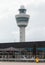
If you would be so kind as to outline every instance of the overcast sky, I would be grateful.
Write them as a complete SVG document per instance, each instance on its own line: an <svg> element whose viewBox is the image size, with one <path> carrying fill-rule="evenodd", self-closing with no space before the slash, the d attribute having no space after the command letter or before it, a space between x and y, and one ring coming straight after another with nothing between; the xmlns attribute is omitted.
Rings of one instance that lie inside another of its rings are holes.
<svg viewBox="0 0 45 65"><path fill-rule="evenodd" d="M45 41L45 0L0 0L0 42L18 42L19 40L19 29L16 22L15 15L17 15L19 13L18 10L22 4L23 5L24 5L27 10L27 14L31 15L30 16L29 22L27 27L26 28L26 35L25 33L26 37L26 41Z"/></svg>

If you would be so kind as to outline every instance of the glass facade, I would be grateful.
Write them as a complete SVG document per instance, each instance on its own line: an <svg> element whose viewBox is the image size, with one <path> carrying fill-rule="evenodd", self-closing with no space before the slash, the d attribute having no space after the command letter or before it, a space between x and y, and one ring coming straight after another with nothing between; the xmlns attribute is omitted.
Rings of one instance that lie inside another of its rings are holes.
<svg viewBox="0 0 45 65"><path fill-rule="evenodd" d="M23 21L24 23L24 21L27 22L28 20L28 18L24 17L19 17L15 19L19 22Z"/></svg>
<svg viewBox="0 0 45 65"><path fill-rule="evenodd" d="M10 49L12 50L7 49L7 50L2 49L4 50L0 50L0 60L5 60L5 61L9 60L7 61L12 60L12 61L15 60L13 61L19 60L17 61L21 60L19 61L23 60L27 60L27 61L33 58L35 59L37 57L41 59L45 59L45 48L35 48L37 49L33 48L16 48L20 50ZM21 49L22 49L22 50L21 51ZM35 51L34 52L34 50L35 50Z"/></svg>

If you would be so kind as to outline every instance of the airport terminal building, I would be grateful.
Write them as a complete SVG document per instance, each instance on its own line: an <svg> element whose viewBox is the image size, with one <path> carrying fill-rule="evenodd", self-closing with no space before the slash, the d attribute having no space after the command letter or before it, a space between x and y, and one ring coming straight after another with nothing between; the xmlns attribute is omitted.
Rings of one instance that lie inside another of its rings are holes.
<svg viewBox="0 0 45 65"><path fill-rule="evenodd" d="M41 59L45 59L45 41L37 41L35 42L20 42L6 43L0 43L0 60L3 60L1 61L6 60L13 60L11 61L15 60L15 61L20 59L21 62L21 59L31 59L32 57L36 57L34 58L39 57Z"/></svg>

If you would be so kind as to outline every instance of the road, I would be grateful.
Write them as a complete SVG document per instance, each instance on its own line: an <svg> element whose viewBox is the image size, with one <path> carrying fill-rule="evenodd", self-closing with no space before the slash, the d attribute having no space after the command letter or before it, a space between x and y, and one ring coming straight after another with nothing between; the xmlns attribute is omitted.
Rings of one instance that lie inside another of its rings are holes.
<svg viewBox="0 0 45 65"><path fill-rule="evenodd" d="M0 62L0 65L38 65L36 64L41 65L43 65L41 64L45 65L45 63L36 63L32 62L34 63L24 62Z"/></svg>

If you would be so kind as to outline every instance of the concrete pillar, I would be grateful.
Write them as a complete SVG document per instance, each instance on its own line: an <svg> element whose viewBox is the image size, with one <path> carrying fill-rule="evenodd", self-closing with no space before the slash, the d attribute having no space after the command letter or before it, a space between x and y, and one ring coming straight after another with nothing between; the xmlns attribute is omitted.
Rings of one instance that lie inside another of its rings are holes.
<svg viewBox="0 0 45 65"><path fill-rule="evenodd" d="M20 42L25 42L25 27L20 27Z"/></svg>

